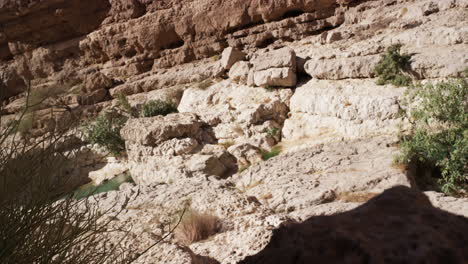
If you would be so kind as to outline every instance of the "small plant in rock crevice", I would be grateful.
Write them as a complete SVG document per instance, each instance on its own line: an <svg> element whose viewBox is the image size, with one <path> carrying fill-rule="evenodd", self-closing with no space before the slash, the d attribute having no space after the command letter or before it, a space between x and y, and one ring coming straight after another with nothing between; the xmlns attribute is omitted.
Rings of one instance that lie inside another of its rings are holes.
<svg viewBox="0 0 468 264"><path fill-rule="evenodd" d="M279 146L275 146L277 147L273 147L270 151L262 151L262 159L265 161L270 159L274 157L279 155L281 152L281 148Z"/></svg>
<svg viewBox="0 0 468 264"><path fill-rule="evenodd" d="M276 137L277 133L278 135L279 129L275 127L273 127L271 128L265 129L264 132L265 133L270 137Z"/></svg>
<svg viewBox="0 0 468 264"><path fill-rule="evenodd" d="M102 114L91 124L86 127L86 140L92 144L95 144L102 147L108 151L112 154L117 156L125 151L125 140L121 137L120 132L125 123L126 119L117 117L113 117L107 113L106 114Z"/></svg>
<svg viewBox="0 0 468 264"><path fill-rule="evenodd" d="M142 106L141 111L140 113L141 117L151 117L161 115L167 115L171 113L176 113L177 111L177 106L173 103L160 100L151 100Z"/></svg>
<svg viewBox="0 0 468 264"><path fill-rule="evenodd" d="M462 192L466 192L468 183L468 82L466 78L446 81L435 84L419 85L413 88L407 96L408 101L416 102L416 106L410 112L413 125L411 134L402 136L402 141L400 145L401 153L396 157L395 162L403 164L415 164L417 168L422 169L424 173L418 173L416 181L450 194L456 194Z"/></svg>
<svg viewBox="0 0 468 264"><path fill-rule="evenodd" d="M399 87L402 86L408 86L412 84L412 79L408 76L403 74L406 70L410 64L411 56L406 54L401 54L400 51L402 46L401 44L397 44L389 47L386 52L381 59L374 69L374 73L378 76L377 84L379 85L392 84Z"/></svg>
<svg viewBox="0 0 468 264"><path fill-rule="evenodd" d="M120 93L119 93L116 98L117 102L117 106L120 110L129 115L132 117L138 117L138 114L136 110L131 106L127 98L124 94Z"/></svg>

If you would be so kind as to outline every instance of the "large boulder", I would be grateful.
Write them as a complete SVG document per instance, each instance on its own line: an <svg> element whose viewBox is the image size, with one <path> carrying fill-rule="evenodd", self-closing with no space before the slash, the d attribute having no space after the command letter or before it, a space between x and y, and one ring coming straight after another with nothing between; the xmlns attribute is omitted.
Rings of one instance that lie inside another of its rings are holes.
<svg viewBox="0 0 468 264"><path fill-rule="evenodd" d="M234 64L231 68L228 75L231 80L237 83L243 84L247 84L247 81L249 73L251 66L249 62L243 61L239 61Z"/></svg>
<svg viewBox="0 0 468 264"><path fill-rule="evenodd" d="M405 124L401 114L400 99L406 89L389 86L377 86L373 80L344 80L339 82L313 79L296 89L295 93L292 97L290 105L291 112L282 130L284 139L289 140L295 140L303 138L310 138L318 140L324 140L338 137L353 138L377 134L396 133L401 125Z"/></svg>
<svg viewBox="0 0 468 264"><path fill-rule="evenodd" d="M194 137L200 133L202 124L197 115L189 113L176 113L165 116L159 116L136 119L130 119L122 129L121 134L125 141L133 144L137 144L145 146L156 146L162 142L173 138Z"/></svg>
<svg viewBox="0 0 468 264"><path fill-rule="evenodd" d="M162 116L134 119L129 120L121 131L121 135L125 139L130 171L136 183L142 185L176 180L179 178L205 175L226 176L232 173L237 169L235 159L221 146L213 145L215 141L205 123L199 119L197 115L192 113L176 113Z"/></svg>
<svg viewBox="0 0 468 264"><path fill-rule="evenodd" d="M297 70L296 55L294 51L288 48L281 48L283 49L276 50L263 54L261 54L251 61L253 65L253 81L256 86L269 87L269 86L276 87L293 87L297 84L296 68Z"/></svg>
<svg viewBox="0 0 468 264"><path fill-rule="evenodd" d="M86 92L90 93L99 90L111 88L113 84L112 80L105 75L99 72L93 74L87 75L84 81L84 86L86 90Z"/></svg>
<svg viewBox="0 0 468 264"><path fill-rule="evenodd" d="M287 212L291 215L303 219L311 215L319 214L326 207L328 211L336 212L340 205L338 197L342 194L363 191L370 193L379 193L386 189L399 185L412 186L405 172L393 165L393 157L397 152L397 148L392 146L396 140L392 138L379 137L374 138L314 145L308 145L307 141L297 141L297 147L281 143L282 151L279 155L268 160L254 165L240 174L233 176L233 180L238 188L250 187L244 192L248 195L260 199L267 194L271 196L268 200L268 206L277 212Z"/></svg>
<svg viewBox="0 0 468 264"><path fill-rule="evenodd" d="M372 55L368 56L344 58L322 59L311 59L305 63L305 72L314 78L321 79L326 79L337 80L351 78L372 78L374 75L374 68L380 60L380 55Z"/></svg>
<svg viewBox="0 0 468 264"><path fill-rule="evenodd" d="M275 231L267 247L256 255L244 259L240 264L339 263L448 263L464 263L468 257L466 242L468 238L468 219L464 217L448 213L432 206L427 197L418 191L401 186L390 189L354 210L334 215L313 217L302 223L291 223L285 224Z"/></svg>
<svg viewBox="0 0 468 264"><path fill-rule="evenodd" d="M289 99L292 95L291 89L280 89L273 91L242 85L238 85L227 80L215 84L205 89L201 89L196 87L190 88L185 91L178 108L179 112L196 113L205 122L211 126L215 137L221 143L248 143L261 148L268 148L277 143L280 138L280 128L287 116L288 110ZM277 131L277 135L269 135L268 131Z"/></svg>
<svg viewBox="0 0 468 264"><path fill-rule="evenodd" d="M246 54L232 47L227 47L223 52L221 56L221 65L224 69L229 70L236 62L241 61L245 58Z"/></svg>

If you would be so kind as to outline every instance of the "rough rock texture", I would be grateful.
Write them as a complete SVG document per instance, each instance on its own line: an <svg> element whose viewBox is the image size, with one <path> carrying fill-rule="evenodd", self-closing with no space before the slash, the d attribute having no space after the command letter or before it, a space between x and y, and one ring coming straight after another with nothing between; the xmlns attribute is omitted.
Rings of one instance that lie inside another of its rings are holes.
<svg viewBox="0 0 468 264"><path fill-rule="evenodd" d="M229 47L225 49L221 55L221 65L224 69L229 70L235 63L244 59L246 55L246 54L231 47Z"/></svg>
<svg viewBox="0 0 468 264"><path fill-rule="evenodd" d="M249 62L244 61L240 61L236 63L231 67L231 68L228 75L231 80L237 83L243 84L247 84L249 73L251 66Z"/></svg>
<svg viewBox="0 0 468 264"><path fill-rule="evenodd" d="M296 85L297 79L296 72L297 66L296 59L296 55L294 51L288 48L284 48L278 50L272 51L265 54L261 54L252 60L253 67L251 73L253 82L256 86L267 87L273 86L274 87L292 87Z"/></svg>
<svg viewBox="0 0 468 264"><path fill-rule="evenodd" d="M388 86L377 86L373 80L346 80L338 83L326 80L311 80L297 88L291 99L290 105L291 113L290 118L286 120L283 129L283 136L285 140L295 140L303 138L318 140L324 140L343 137L352 138L385 133L390 134L398 131L398 126L403 120L400 115L400 110L399 100L405 89Z"/></svg>
<svg viewBox="0 0 468 264"><path fill-rule="evenodd" d="M112 192L99 196L106 208L111 205L114 212L125 206L124 210L116 220L116 224L123 223L126 227L131 228L131 233L124 242L124 246L128 247L134 252L140 252L147 246L159 239L162 234L167 230L167 225L174 219L180 217L181 209L188 205L193 209L202 212L208 212L219 217L222 223L222 227L219 233L210 239L192 244L187 248L177 243L172 236L163 243L159 244L139 259L138 263L150 264L155 263L198 263L186 253L191 252L201 256L214 257L221 263L235 263L248 255L259 251L266 245L270 236L271 229L275 227L275 222L266 217L269 210L235 189L228 181L216 179L215 177L195 177L191 178L180 178L170 183L164 183L135 186L124 184L119 192ZM130 197L127 204L125 203L126 197Z"/></svg>
<svg viewBox="0 0 468 264"><path fill-rule="evenodd" d="M467 233L460 230L468 230L468 219L457 215L451 214L433 207L427 197L420 193L405 187L395 187L355 209L344 213L327 216L319 216L310 218L302 223L286 224L274 231L271 241L266 248L257 254L240 262L240 264L309 263L399 263L404 262L419 263L423 262L438 263L464 263L468 257L466 249Z"/></svg>
<svg viewBox="0 0 468 264"><path fill-rule="evenodd" d="M211 131L205 127L204 123L193 113L180 113L163 116L135 119L130 119L121 131L121 135L125 139L131 175L137 184L149 184L176 180L182 177L191 177L198 174L209 175L225 176L236 170L235 159L221 146L211 145L216 142Z"/></svg>
<svg viewBox="0 0 468 264"><path fill-rule="evenodd" d="M232 177L237 187L245 190L246 194L256 197L260 199L266 195L271 197L265 201L275 212L284 212L303 217L310 212L314 212L316 206L325 205L333 206L333 203L341 193L363 191L373 193L377 193L396 185L411 185L407 175L400 169L392 167L393 157L397 149L391 146L395 141L386 137L379 137L369 139L323 144L297 151L293 151L280 155L269 160L251 167L245 171ZM289 150L285 146L284 151Z"/></svg>
<svg viewBox="0 0 468 264"><path fill-rule="evenodd" d="M325 244L323 253L344 252L359 241L364 243L351 249L387 263L400 262L399 256L419 258L431 257L436 264L440 252L445 253L444 263L457 258L456 246L442 248L466 240L459 224L467 219L453 220L454 231L450 231L453 216L430 207L421 195L406 190L388 193L355 210L374 196L397 185L416 187L406 171L391 164L396 151L398 126L406 121L399 115L401 97L406 89L389 86L376 86L372 68L389 45L403 43L402 52L412 54L410 75L424 82L457 76L468 64L468 0L294 0L169 0L157 1L141 0L85 1L69 0L0 0L0 99L2 103L2 125L23 107L26 84L23 78L30 79L34 92L56 86L65 91L58 95L71 111L43 106L35 114L34 128L46 133L48 129L62 126L74 115L91 118L103 110L116 106L118 94L126 94L131 105L138 108L147 101L157 99L174 102L181 113L166 116L130 120L121 132L127 143L128 162L116 170L128 167L137 185L123 184L120 190L99 195L114 210L125 210L111 222L122 223L132 231L124 242L130 252L137 252L160 239L167 227L188 204L195 210L214 214L222 220L221 232L205 240L184 247L172 236L140 258L138 263L235 263L264 249L275 229L291 221L301 222L313 216L319 216L319 232L307 238L305 245L319 245L301 256L311 256ZM468 217L468 199L447 196L434 192L425 192L435 207ZM80 174L102 180L116 171L111 162L101 163L85 152ZM274 146L282 150L278 156L263 162L262 155ZM436 243L409 244L418 237L424 241L430 235ZM247 56L234 56L234 49L244 52ZM441 214L451 222L439 222ZM287 225L275 233L284 235ZM308 233L300 229L296 238ZM296 251L288 250L284 256Z"/></svg>
<svg viewBox="0 0 468 264"><path fill-rule="evenodd" d="M278 1L265 2L254 0L217 1L209 0L181 1L176 0L154 1L131 1L127 0L105 1L74 1L54 0L41 1L1 0L0 5L0 22L2 26L0 33L0 69L6 69L12 75L18 74L23 77L43 83L47 80L54 80L62 74L70 74L79 79L93 69L112 73L111 78L140 74L204 58L218 54L229 46L247 50L265 47L276 40L296 40L326 28L338 26L344 22L343 8L338 5L336 0L303 0L290 2ZM7 88L9 97L21 91L9 84Z"/></svg>
<svg viewBox="0 0 468 264"><path fill-rule="evenodd" d="M274 135L268 133L269 130L274 129L279 130L287 116L288 110L288 101L293 92L288 89L283 89L272 91L268 91L262 88L256 88L243 85L237 85L227 81L222 81L211 86L205 89L195 88L190 88L185 91L178 109L181 112L185 112L196 113L205 122L211 126L216 139L220 142L245 143L249 143L255 146L269 149L279 141L280 137L280 132Z"/></svg>

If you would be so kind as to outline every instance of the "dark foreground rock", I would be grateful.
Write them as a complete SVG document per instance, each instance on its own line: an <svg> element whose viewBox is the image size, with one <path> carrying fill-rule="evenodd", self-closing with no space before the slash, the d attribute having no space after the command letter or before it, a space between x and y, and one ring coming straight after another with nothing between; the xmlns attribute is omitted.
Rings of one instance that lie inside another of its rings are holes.
<svg viewBox="0 0 468 264"><path fill-rule="evenodd" d="M279 229L275 230L270 242L264 250L255 255L245 258L240 264L334 263L465 263L468 258L468 218L452 214L433 207L425 195L409 188L400 186L388 190L358 208L344 213L327 216L313 217L302 223L293 223L283 224Z"/></svg>

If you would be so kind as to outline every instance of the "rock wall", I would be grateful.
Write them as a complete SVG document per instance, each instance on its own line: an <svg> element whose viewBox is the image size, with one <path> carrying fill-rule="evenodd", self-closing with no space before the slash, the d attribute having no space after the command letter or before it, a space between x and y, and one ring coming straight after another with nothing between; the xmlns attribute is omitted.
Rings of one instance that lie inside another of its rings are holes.
<svg viewBox="0 0 468 264"><path fill-rule="evenodd" d="M37 1L1 0L0 8L0 71L7 75L4 79L17 81L13 82L3 81L2 98L9 98L24 90L21 78L32 80L35 86L47 85L50 81L59 82L82 81L89 72L104 71L118 86L127 77L149 72L158 73L160 69L216 55L229 46L247 50L265 47L277 40L295 40L328 28L336 27L344 22L343 6L355 1L315 0L277 1L240 0L232 1L198 0L181 1L177 0L149 1L144 0L90 1L75 0L71 1L57 0Z"/></svg>
<svg viewBox="0 0 468 264"><path fill-rule="evenodd" d="M346 224L349 230L356 230L352 220L363 216L373 228L374 208L386 224L398 229L402 221L394 215L413 217L411 224L402 225L408 237L415 226L446 241L457 231L435 230L431 224L440 225L439 216L446 216L463 229L466 224L468 199L448 197L436 192L425 193L434 206L460 216L449 215L429 206L426 196L418 192L410 173L392 163L398 141L396 133L407 120L400 115L402 96L407 88L375 85L373 69L388 46L399 43L403 45L402 52L411 54L411 74L415 81L427 82L456 76L468 66L468 0L376 0L372 1L330 0L259 1L227 0L148 1L144 0L96 1L84 11L77 8L88 1L34 1L0 1L0 45L2 81L0 87L4 101L2 111L10 119L25 103L20 93L25 89L24 77L31 79L34 90L49 87L66 87L63 97L72 111L53 122L40 121L39 129L61 122L79 110L89 117L116 105L115 97L121 93L127 95L132 107L153 99L171 100L177 104L179 113L156 117L131 119L121 133L126 141L128 163L119 164L118 170L128 167L138 185L124 184L119 191L100 195L103 201L113 205L124 196L140 195L117 205L113 210L125 209L116 221L133 228L124 245L137 252L162 237L164 220L173 217L187 201L195 211L215 213L222 221L220 232L206 240L183 246L172 236L140 258L138 263L197 263L196 255L207 256L221 263L237 263L249 256L244 263L254 263L270 250L277 236L289 231L287 223L307 221L304 225L292 225L300 233L291 239L310 239L300 235L309 223L319 224L319 229L331 227L329 219ZM349 233L351 237L340 234L339 239L321 236L330 248L342 246L345 253L354 248L356 233ZM44 26L25 23L52 13L65 14L62 21L55 16L44 18ZM91 175L98 181L116 168L108 166ZM411 187L413 192L402 187L360 206L387 189L400 185ZM265 161L264 154L276 147L283 149L281 154ZM421 261L424 257L410 254L405 240L404 247L395 250ZM418 227L420 212L436 219ZM380 229L361 238L372 245ZM433 247L456 257L463 257L464 252ZM73 18L80 15L94 17L85 25ZM369 256L381 253L367 248L358 251ZM384 231L382 240L395 234ZM433 246L423 247L424 254ZM37 112L46 115L48 108Z"/></svg>

